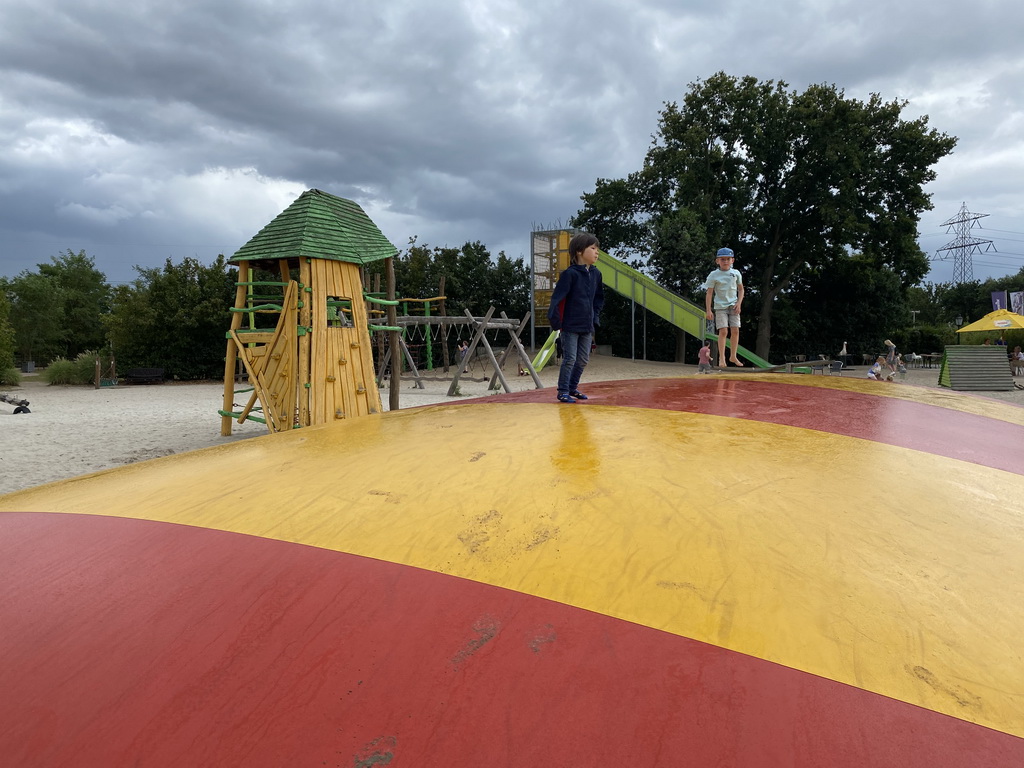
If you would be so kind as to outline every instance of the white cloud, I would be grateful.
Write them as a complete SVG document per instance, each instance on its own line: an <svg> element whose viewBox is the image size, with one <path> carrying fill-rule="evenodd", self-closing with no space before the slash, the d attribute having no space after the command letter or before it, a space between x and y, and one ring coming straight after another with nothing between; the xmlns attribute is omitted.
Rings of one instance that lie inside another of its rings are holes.
<svg viewBox="0 0 1024 768"><path fill-rule="evenodd" d="M1024 96L1024 57L1016 37L1024 12L1008 3L986 2L966 14L949 0L898 5L840 0L739 1L678 3L671 0L442 0L429 4L364 0L330 6L308 0L256 3L222 0L193 4L8 0L0 9L0 229L3 271L17 271L65 248L96 248L122 274L134 263L160 264L166 256L232 252L306 188L316 187L357 200L399 248L414 234L432 245L460 245L468 239L521 254L532 224L567 219L598 177L617 178L641 167L663 101L681 101L690 83L720 71L786 81L796 90L820 82L835 83L853 97L910 98L907 115L929 114L931 126L961 138L955 154L941 161L932 191L937 206L922 230L954 214L961 201L1011 222L1004 229L1024 230L1020 190Z"/></svg>

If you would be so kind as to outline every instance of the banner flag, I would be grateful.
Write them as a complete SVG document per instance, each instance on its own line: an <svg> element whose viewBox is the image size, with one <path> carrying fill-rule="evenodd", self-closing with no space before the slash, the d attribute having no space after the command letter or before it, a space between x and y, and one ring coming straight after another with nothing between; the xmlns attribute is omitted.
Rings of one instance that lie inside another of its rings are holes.
<svg viewBox="0 0 1024 768"><path fill-rule="evenodd" d="M1019 291L1010 293L1011 312L1024 315L1024 291Z"/></svg>

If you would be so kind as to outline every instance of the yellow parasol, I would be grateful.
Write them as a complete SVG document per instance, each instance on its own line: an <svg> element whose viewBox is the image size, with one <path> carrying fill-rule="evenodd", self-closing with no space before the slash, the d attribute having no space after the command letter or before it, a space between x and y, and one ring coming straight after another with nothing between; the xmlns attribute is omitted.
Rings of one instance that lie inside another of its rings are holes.
<svg viewBox="0 0 1024 768"><path fill-rule="evenodd" d="M981 331L1000 331L1010 329L1024 329L1024 316L1004 309L999 309L988 314L976 321L959 329L958 333Z"/></svg>

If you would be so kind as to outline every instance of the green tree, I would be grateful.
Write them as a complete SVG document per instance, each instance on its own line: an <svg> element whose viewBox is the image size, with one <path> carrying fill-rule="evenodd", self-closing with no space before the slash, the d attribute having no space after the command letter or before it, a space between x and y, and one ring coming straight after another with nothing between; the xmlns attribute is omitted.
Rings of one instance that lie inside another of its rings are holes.
<svg viewBox="0 0 1024 768"><path fill-rule="evenodd" d="M103 273L96 269L94 259L82 251L75 253L69 249L46 264L39 264L37 272L24 271L8 283L8 290L12 303L12 324L15 331L17 354L24 359L46 363L57 356L72 358L84 351L103 348L105 340L102 317L109 309L110 288Z"/></svg>
<svg viewBox="0 0 1024 768"><path fill-rule="evenodd" d="M529 271L523 259L511 259L502 251L498 255L491 274L491 292L494 305L498 311L505 311L510 318L522 319L529 311Z"/></svg>
<svg viewBox="0 0 1024 768"><path fill-rule="evenodd" d="M873 260L860 254L835 260L812 279L798 281L797 285L780 297L779 302L786 310L776 307L780 317L776 324L783 354L809 353L836 356L845 341L850 355L873 354L884 351L883 339L892 338L900 348L905 349L896 330L910 326L911 318L899 278L892 270L878 270Z"/></svg>
<svg viewBox="0 0 1024 768"><path fill-rule="evenodd" d="M911 308L918 311L918 322L927 325L954 325L956 317L960 317L964 325L970 323L991 311L991 285L976 280L962 283L927 283L916 287L907 292Z"/></svg>
<svg viewBox="0 0 1024 768"><path fill-rule="evenodd" d="M714 249L725 244L734 249L748 290L744 313L754 318L757 354L767 358L771 344L773 315L780 300L789 290L812 290L834 263L857 256L873 269L894 274L903 292L927 273L927 261L916 242L918 218L931 204L922 187L935 176L933 165L954 148L955 139L927 128L927 118L907 121L899 117L907 102L885 102L876 94L866 101L852 100L834 86L815 85L800 94L783 83L717 74L693 85L681 104L666 103L643 168L623 180L598 180L594 193L586 194L573 224L594 232L605 246L644 256L658 279L686 296L711 271Z"/></svg>
<svg viewBox="0 0 1024 768"><path fill-rule="evenodd" d="M15 360L15 334L14 329L10 322L11 303L7 296L6 281L0 281L0 376L9 369L14 368Z"/></svg>
<svg viewBox="0 0 1024 768"><path fill-rule="evenodd" d="M96 269L94 258L87 255L84 250L75 253L70 249L51 259L51 263L38 265L40 275L54 282L59 288L60 295L61 355L71 360L83 351L101 349L105 343L105 332L102 318L109 310L111 289L106 280L105 274Z"/></svg>
<svg viewBox="0 0 1024 768"><path fill-rule="evenodd" d="M225 347L225 331L229 329L237 270L228 268L222 255L207 267L194 258L186 258L176 265L169 258L162 269L135 267L141 276L129 286L119 286L114 293L111 313L107 322L107 331L120 368L139 367L163 367L168 375L182 379L222 378Z"/></svg>
<svg viewBox="0 0 1024 768"><path fill-rule="evenodd" d="M913 320L912 325L924 326L939 325L945 321L945 312L939 298L939 294L944 284L929 283L913 286L907 290L907 295L909 310L913 312Z"/></svg>
<svg viewBox="0 0 1024 768"><path fill-rule="evenodd" d="M61 287L54 281L38 273L25 270L9 282L9 293L12 307L10 317L15 334L16 353L19 358L44 364L61 354L63 346L62 303Z"/></svg>
<svg viewBox="0 0 1024 768"><path fill-rule="evenodd" d="M529 310L529 271L522 259L511 259L501 252L495 260L481 242L467 242L461 248L439 247L418 244L416 238L411 238L406 251L395 257L396 291L400 298L427 298L437 296L443 276L444 280L445 309L448 316L462 317L467 309L475 316L482 316L492 304L498 317L504 311L510 318L521 319ZM464 329L447 338L450 353L459 339L465 337L469 331ZM369 267L371 275L383 273L384 267L381 261ZM488 336L499 341L508 338L503 331ZM434 345L435 363L441 359L440 347ZM418 314L420 310L409 306L410 313ZM437 313L436 305L431 312Z"/></svg>
<svg viewBox="0 0 1024 768"><path fill-rule="evenodd" d="M406 250L395 258L395 267L397 291L400 297L425 298L436 296L439 289L441 276L445 277L446 312L450 315L462 315L467 308L476 316L483 315L492 304L498 313L504 311L509 317L522 318L529 309L529 271L522 259L511 259L502 252L494 259L486 247L478 241L468 242L459 248L421 246L413 237ZM383 273L383 261L371 265L370 274Z"/></svg>

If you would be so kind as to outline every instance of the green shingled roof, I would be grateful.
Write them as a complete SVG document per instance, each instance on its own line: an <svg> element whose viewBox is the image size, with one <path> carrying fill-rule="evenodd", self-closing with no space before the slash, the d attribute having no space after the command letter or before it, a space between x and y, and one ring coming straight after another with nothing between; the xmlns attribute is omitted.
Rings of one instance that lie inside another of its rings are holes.
<svg viewBox="0 0 1024 768"><path fill-rule="evenodd" d="M397 255L398 251L384 236L358 204L313 188L305 192L230 257L229 262L304 257L352 262L363 264Z"/></svg>

